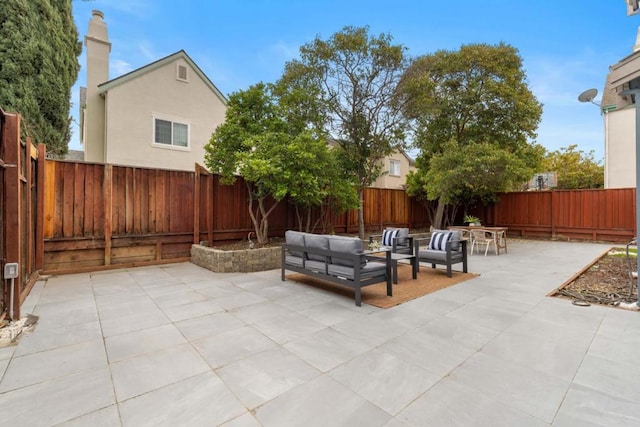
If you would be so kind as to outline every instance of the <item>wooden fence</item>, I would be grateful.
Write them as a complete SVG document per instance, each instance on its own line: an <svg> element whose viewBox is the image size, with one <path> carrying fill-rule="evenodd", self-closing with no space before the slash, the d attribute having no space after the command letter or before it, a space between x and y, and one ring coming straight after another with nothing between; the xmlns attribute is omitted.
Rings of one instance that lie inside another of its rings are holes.
<svg viewBox="0 0 640 427"><path fill-rule="evenodd" d="M510 235L572 240L570 239L599 241L628 242L637 234L635 220L636 205L635 188L625 188L623 189L569 190L509 193L501 195L498 204L479 210L475 213L482 218L485 224L508 227Z"/></svg>
<svg viewBox="0 0 640 427"><path fill-rule="evenodd" d="M191 244L203 241L214 242L246 239L253 228L247 207L248 191L242 179L231 185L222 185L217 176L208 174L205 169L196 164L195 172L176 171L50 160L46 160L44 168L44 272L51 273L89 271L97 269L189 260ZM413 226L407 221L412 202L402 190L368 189L365 193L365 218L369 229L380 229L386 225ZM286 229L297 228L294 210L287 200L279 203L269 217L270 236L283 236ZM353 211L342 215L334 215L331 219L334 232L357 233L357 213Z"/></svg>
<svg viewBox="0 0 640 427"><path fill-rule="evenodd" d="M38 158L44 158L44 146L34 147L29 139L23 141L20 135L20 115L7 113L0 109L0 271L2 278L3 290L0 305L0 317L4 318L9 313L13 313L13 318L20 318L20 307L38 277L38 272L42 266L42 231L41 227L42 199L41 183L43 162L39 162ZM11 280L4 277L4 268L7 263L18 263L18 277L13 280L13 289L11 285Z"/></svg>

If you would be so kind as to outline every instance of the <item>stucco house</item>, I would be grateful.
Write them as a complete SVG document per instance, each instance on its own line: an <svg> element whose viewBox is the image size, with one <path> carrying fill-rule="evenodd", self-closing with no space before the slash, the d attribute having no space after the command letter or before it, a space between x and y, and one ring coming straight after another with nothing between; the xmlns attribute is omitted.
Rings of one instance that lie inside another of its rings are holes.
<svg viewBox="0 0 640 427"><path fill-rule="evenodd" d="M397 189L405 189L406 185L406 179L408 172L416 170L415 166L415 162L403 149L397 149L396 151L382 160L383 165L382 168L383 174L370 186L374 188Z"/></svg>
<svg viewBox="0 0 640 427"><path fill-rule="evenodd" d="M204 163L204 148L215 128L225 120L226 98L187 54L184 49L114 79L109 79L109 55L111 48L103 13L94 9L85 40L87 63L87 87L81 90L80 124L81 130L80 140L84 147L84 161L178 170L194 170L194 163Z"/></svg>
<svg viewBox="0 0 640 427"><path fill-rule="evenodd" d="M631 54L610 67L610 71L606 79L602 97L601 108L604 120L605 140L605 188L624 188L636 186L636 144L635 125L636 103L635 96L628 91L640 88L640 28L635 45Z"/></svg>

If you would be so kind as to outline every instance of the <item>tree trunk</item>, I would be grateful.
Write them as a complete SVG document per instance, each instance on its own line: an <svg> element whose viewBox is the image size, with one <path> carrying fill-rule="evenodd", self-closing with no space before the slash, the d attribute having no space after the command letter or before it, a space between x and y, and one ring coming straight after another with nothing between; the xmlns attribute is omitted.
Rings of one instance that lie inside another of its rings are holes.
<svg viewBox="0 0 640 427"><path fill-rule="evenodd" d="M443 225L443 220L445 204L441 202L439 198L434 220L432 226L436 229L442 229Z"/></svg>
<svg viewBox="0 0 640 427"><path fill-rule="evenodd" d="M364 240L365 236L364 219L363 207L364 203L364 196L363 198L364 191L361 186L358 190L359 205L358 210L358 233L360 240Z"/></svg>

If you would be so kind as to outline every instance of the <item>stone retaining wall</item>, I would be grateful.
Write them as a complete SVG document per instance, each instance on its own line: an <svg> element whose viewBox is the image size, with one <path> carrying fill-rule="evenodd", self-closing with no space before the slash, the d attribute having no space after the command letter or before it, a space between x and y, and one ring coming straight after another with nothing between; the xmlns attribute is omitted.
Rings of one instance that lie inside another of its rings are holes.
<svg viewBox="0 0 640 427"><path fill-rule="evenodd" d="M191 262L197 265L208 269L215 272L227 273L234 272L253 272L277 269L281 267L281 247L275 247L241 250L226 251L207 247L202 245L192 245L191 252Z"/></svg>

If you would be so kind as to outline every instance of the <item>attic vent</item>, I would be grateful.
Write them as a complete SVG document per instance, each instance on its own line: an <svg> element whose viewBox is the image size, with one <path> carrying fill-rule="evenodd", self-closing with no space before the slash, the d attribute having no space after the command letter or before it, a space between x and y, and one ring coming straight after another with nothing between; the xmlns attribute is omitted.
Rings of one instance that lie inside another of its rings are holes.
<svg viewBox="0 0 640 427"><path fill-rule="evenodd" d="M186 66L181 64L177 64L177 79L183 81L187 82L188 81L187 74L187 68Z"/></svg>

